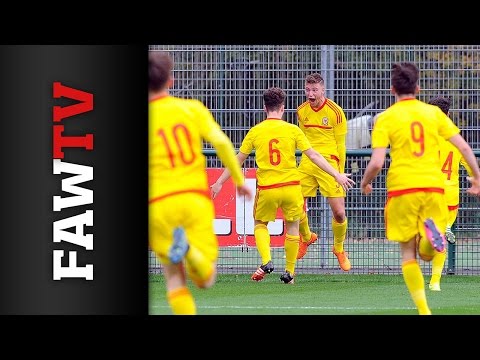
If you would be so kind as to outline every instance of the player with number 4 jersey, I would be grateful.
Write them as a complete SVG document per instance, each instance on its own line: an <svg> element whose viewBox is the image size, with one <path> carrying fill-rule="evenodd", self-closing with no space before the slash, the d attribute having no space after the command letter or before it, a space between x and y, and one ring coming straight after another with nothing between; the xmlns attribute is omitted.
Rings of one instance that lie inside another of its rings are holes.
<svg viewBox="0 0 480 360"><path fill-rule="evenodd" d="M456 219L458 211L460 193L459 184L459 173L461 164L467 171L469 176L472 176L473 172L458 149L448 141L442 139L440 143L440 158L441 170L444 176L446 203L448 207L448 218L445 236L448 242L453 244L456 240L451 228ZM443 252L435 254L432 260L432 265L431 276L429 284L429 289L433 291L441 291L440 283L447 254L446 248ZM448 116L451 103L451 99L439 96L431 99L428 103L438 107Z"/></svg>
<svg viewBox="0 0 480 360"><path fill-rule="evenodd" d="M445 180L445 189L446 199L449 210L458 210L460 190L459 187L459 178L460 166L463 166L467 172L469 176L472 176L472 171L470 167L467 163L458 149L448 141L443 141L441 145L441 153L440 157L442 166L441 169L444 174ZM456 213L449 222L449 226L452 225L456 218ZM456 241L450 241L453 243Z"/></svg>
<svg viewBox="0 0 480 360"><path fill-rule="evenodd" d="M460 166L463 166L466 170L469 176L472 176L472 170L458 149L448 141L442 141L440 153L441 169L444 174L445 188L445 193L449 214L446 232L446 238L451 244L455 243L455 237L451 229L456 219L458 211L460 194L459 181ZM439 97L432 98L429 102L429 104L437 106L448 116L451 103L451 99L439 96Z"/></svg>

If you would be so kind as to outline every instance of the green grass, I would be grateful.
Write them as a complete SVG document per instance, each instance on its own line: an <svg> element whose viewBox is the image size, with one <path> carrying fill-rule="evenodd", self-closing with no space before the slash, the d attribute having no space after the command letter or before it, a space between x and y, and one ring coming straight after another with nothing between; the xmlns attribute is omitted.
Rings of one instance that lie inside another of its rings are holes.
<svg viewBox="0 0 480 360"><path fill-rule="evenodd" d="M279 274L273 273L258 283L251 280L249 275L219 275L216 283L211 289L197 289L188 281L188 285L195 298L199 315L416 315L417 312L401 275L321 275L299 274L295 279L295 285L284 285L279 279ZM431 292L426 284L427 299L433 315L463 315L480 314L480 276L443 275L441 285L442 292ZM154 315L166 315L171 313L166 300L165 283L162 275L150 275L149 290L149 314ZM425 276L426 281L430 278Z"/></svg>

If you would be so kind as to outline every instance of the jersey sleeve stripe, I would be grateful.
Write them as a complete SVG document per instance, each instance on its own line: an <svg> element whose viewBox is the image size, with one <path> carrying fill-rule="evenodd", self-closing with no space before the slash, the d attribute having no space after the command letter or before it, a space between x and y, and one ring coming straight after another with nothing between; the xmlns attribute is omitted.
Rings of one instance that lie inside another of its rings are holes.
<svg viewBox="0 0 480 360"><path fill-rule="evenodd" d="M297 112L302 108L306 106L306 105L310 103L307 101L303 103L297 107Z"/></svg>
<svg viewBox="0 0 480 360"><path fill-rule="evenodd" d="M338 124L342 122L342 118L341 113L337 105L334 103L329 99L327 101L327 105L333 110L336 115L337 120L336 121L337 125Z"/></svg>

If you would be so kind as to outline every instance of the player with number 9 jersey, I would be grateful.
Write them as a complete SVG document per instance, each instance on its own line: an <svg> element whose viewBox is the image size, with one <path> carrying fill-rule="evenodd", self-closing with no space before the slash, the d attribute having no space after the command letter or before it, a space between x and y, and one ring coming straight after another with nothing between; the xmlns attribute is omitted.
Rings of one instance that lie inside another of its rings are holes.
<svg viewBox="0 0 480 360"><path fill-rule="evenodd" d="M391 160L386 182L388 199L385 208L386 235L388 239L394 239L401 242L409 241L415 234L418 228L407 226L404 217L408 214L413 214L412 207L418 208L421 214L415 214L420 219L431 217L439 229L445 229L447 224L447 217L448 213L444 193L444 177L441 170L440 157L440 146L442 138L447 140L460 132L459 128L437 107L423 102L415 98L406 98L395 103L380 114L372 132L372 148L386 148L390 146L390 156ZM426 237L422 224L419 228L421 237ZM428 194L427 198L419 198L420 194ZM420 205L426 201L425 206Z"/></svg>
<svg viewBox="0 0 480 360"><path fill-rule="evenodd" d="M409 98L396 103L380 114L372 132L372 148L379 147L387 147L392 144L390 151L391 164L388 171L387 180L387 188L390 196L397 192L415 189L429 189L444 193L444 178L441 171L440 156L439 158L441 140L439 136L446 140L460 132L459 128L437 107L425 103L413 98Z"/></svg>
<svg viewBox="0 0 480 360"><path fill-rule="evenodd" d="M440 143L444 138L456 146L464 157L473 171L473 177L468 180L473 184L466 192L476 196L480 195L480 170L471 147L462 137L458 128L439 107L420 101L416 97L420 90L419 81L419 70L415 63L409 62L393 63L391 70L391 92L395 97L395 103L379 115L372 132L372 153L360 184L361 192L367 196L373 189L372 182L383 167L388 147L390 147L390 163L387 175L387 199L384 210L386 237L389 241L398 242L400 248L402 275L411 298L415 304L419 315L432 315L426 298L424 276L417 257L432 264L445 249L445 234L448 212L446 203L444 179L440 159Z"/></svg>

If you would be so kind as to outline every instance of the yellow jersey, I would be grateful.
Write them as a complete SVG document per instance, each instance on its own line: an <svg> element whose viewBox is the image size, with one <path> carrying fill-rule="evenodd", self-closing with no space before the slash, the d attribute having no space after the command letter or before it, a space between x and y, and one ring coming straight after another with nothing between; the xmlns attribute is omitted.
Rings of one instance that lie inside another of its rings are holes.
<svg viewBox="0 0 480 360"><path fill-rule="evenodd" d="M255 159L257 166L257 186L261 188L264 187L274 187L299 184L300 182L297 168L295 151L298 149L304 151L312 147L304 134L299 127L280 119L266 119L250 129L244 139L239 150L244 154L250 154L253 149L255 149Z"/></svg>
<svg viewBox="0 0 480 360"><path fill-rule="evenodd" d="M446 191L448 191L448 188L459 188L459 180L460 164L464 167L470 176L472 175L472 170L466 162L458 148L448 141L442 139L441 143L440 154L440 158L441 170L444 174L445 186Z"/></svg>
<svg viewBox="0 0 480 360"><path fill-rule="evenodd" d="M390 146L390 155L391 161L387 176L387 188L390 195L399 190L416 190L421 189L444 192L444 177L441 169L440 158L440 143L442 139L448 139L460 132L457 126L436 106L427 104L415 98L408 98L395 103L379 115L372 132L372 148L385 147Z"/></svg>
<svg viewBox="0 0 480 360"><path fill-rule="evenodd" d="M234 182L239 186L245 182L232 143L224 133L214 119L211 113L202 102L192 99L184 99L171 96L163 96L149 101L149 202L156 201L168 196L186 192L200 192L210 197L206 168L206 160L203 154L203 140L210 142L216 149L225 166L229 168Z"/></svg>
<svg viewBox="0 0 480 360"><path fill-rule="evenodd" d="M341 107L332 100L327 98L323 104L317 109L312 108L308 101L301 104L297 109L297 118L299 127L305 134L314 149L320 153L325 157L330 157L332 155L338 158L342 158L341 154L338 153L336 136L347 134L347 123L345 115ZM344 148L346 144L342 144Z"/></svg>

